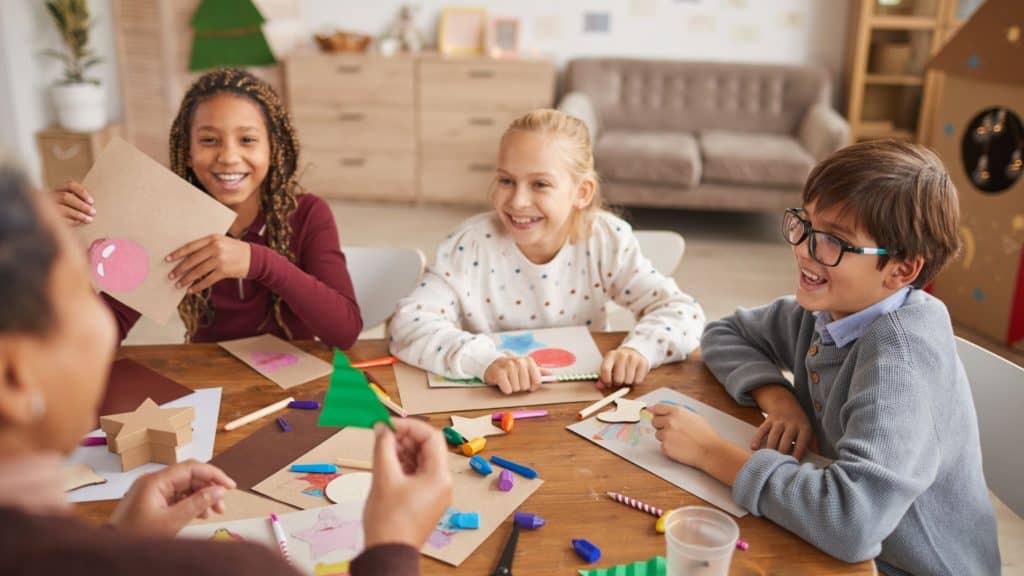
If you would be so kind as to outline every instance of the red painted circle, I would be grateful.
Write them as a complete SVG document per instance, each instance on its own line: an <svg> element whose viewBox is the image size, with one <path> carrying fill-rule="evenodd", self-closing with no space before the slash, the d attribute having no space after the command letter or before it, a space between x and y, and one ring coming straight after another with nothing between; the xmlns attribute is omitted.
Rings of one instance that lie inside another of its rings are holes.
<svg viewBox="0 0 1024 576"><path fill-rule="evenodd" d="M566 350L557 348L545 348L530 352L529 357L533 358L539 367L548 369L553 368L560 368L570 366L575 363L576 359L575 355Z"/></svg>

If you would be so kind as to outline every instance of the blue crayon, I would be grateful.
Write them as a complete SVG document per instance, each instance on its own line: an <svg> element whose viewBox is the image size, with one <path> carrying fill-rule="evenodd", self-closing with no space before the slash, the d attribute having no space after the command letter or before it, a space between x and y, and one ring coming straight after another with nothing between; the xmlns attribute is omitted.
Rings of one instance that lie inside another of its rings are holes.
<svg viewBox="0 0 1024 576"><path fill-rule="evenodd" d="M601 555L601 550L595 545L584 539L573 539L572 544L575 551L582 559L588 563L593 563L600 559Z"/></svg>
<svg viewBox="0 0 1024 576"><path fill-rule="evenodd" d="M288 403L288 408L310 410L320 409L320 402L313 400L299 400L297 401L293 401Z"/></svg>
<svg viewBox="0 0 1024 576"><path fill-rule="evenodd" d="M525 466L502 458L497 456L491 456L490 461L494 464L512 471L526 478L531 479L536 478L539 474L534 470Z"/></svg>
<svg viewBox="0 0 1024 576"><path fill-rule="evenodd" d="M337 472L337 467L333 464L294 464L288 469L292 472L305 473L321 473L328 474Z"/></svg>
<svg viewBox="0 0 1024 576"><path fill-rule="evenodd" d="M479 455L474 455L469 462L473 470L474 470L483 476L487 476L491 474L493 470L489 463Z"/></svg>

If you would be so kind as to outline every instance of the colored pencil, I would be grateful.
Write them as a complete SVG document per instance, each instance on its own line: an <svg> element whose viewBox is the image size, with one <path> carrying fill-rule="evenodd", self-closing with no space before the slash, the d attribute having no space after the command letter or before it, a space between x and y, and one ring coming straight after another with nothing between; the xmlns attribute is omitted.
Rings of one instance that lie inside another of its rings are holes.
<svg viewBox="0 0 1024 576"><path fill-rule="evenodd" d="M578 420L582 420L590 416L590 415L611 403L615 400L624 396L631 390L627 387L623 387L608 395L596 402L578 412L577 417Z"/></svg>
<svg viewBox="0 0 1024 576"><path fill-rule="evenodd" d="M662 509L655 507L618 493L610 491L606 493L613 500L637 510L647 513L655 517L660 517L665 513Z"/></svg>
<svg viewBox="0 0 1024 576"><path fill-rule="evenodd" d="M268 406L232 421L225 425L223 429L226 431L230 431L245 425L272 413L286 408L289 403L295 400L292 396Z"/></svg>
<svg viewBox="0 0 1024 576"><path fill-rule="evenodd" d="M363 369L373 367L394 365L399 360L393 356L387 356L385 357L377 358L368 360L351 363L351 368Z"/></svg>

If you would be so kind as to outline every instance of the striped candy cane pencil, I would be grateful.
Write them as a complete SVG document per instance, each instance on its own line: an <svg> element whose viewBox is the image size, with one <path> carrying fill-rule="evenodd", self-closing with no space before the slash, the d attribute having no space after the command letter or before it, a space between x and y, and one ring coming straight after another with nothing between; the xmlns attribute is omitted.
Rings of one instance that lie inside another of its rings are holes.
<svg viewBox="0 0 1024 576"><path fill-rule="evenodd" d="M664 513L662 509L654 507L634 499L615 492L607 492L607 496L616 501L632 508L649 514L655 517L661 517Z"/></svg>

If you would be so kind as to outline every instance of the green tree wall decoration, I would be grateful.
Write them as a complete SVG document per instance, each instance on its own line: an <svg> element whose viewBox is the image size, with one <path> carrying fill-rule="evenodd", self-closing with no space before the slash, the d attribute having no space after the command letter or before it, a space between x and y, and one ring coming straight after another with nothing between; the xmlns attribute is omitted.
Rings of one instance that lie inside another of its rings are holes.
<svg viewBox="0 0 1024 576"><path fill-rule="evenodd" d="M203 0L192 17L191 24L195 32L190 61L189 69L195 71L220 67L239 67L272 65L276 61L261 28L265 19L251 0Z"/></svg>

